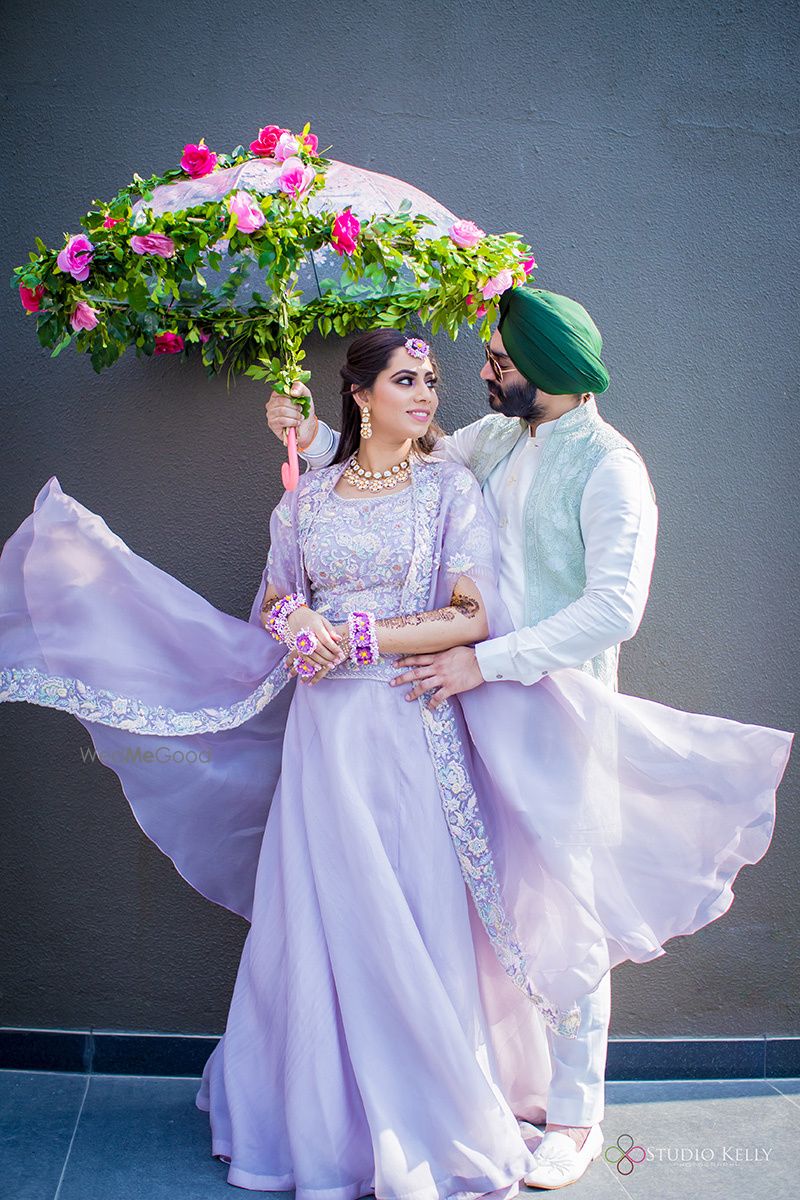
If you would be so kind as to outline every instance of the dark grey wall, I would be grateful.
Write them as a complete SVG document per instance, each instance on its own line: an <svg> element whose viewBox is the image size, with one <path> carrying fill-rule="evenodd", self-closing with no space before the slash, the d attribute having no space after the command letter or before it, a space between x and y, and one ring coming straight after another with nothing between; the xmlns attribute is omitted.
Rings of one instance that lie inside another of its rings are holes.
<svg viewBox="0 0 800 1200"><path fill-rule="evenodd" d="M94 4L4 5L5 201L1 209L3 274L25 259L36 234L56 246L96 198L109 198L133 176L171 167L188 140L228 151L271 121L298 128L308 117L336 157L408 178L487 230L518 229L536 247L539 285L572 294L588 306L604 333L612 382L600 408L644 453L658 494L662 527L649 607L637 637L623 649L622 689L692 710L795 729L797 342L796 62L795 6L784 2L644 5L622 0L456 3L260 3L112 3ZM3 759L0 882L4 932L0 1024L221 1032L246 926L194 893L139 831L112 772L80 761L89 740L74 717L52 710L10 703L0 707ZM73 352L50 360L7 286L3 295L2 540L30 513L36 492L50 475L141 553L229 612L246 618L266 554L268 515L279 496L280 449L265 427L262 388L244 379L228 395L223 377L209 382L196 362L127 358L99 377ZM798 953L794 898L799 835L795 770L781 789L777 835L763 863L742 873L731 912L692 938L674 940L660 961L615 971L612 1035L800 1033L800 1013L789 975ZM439 347L446 373L444 422L452 428L484 412L479 343L473 335ZM320 409L330 417L341 345L310 346Z"/></svg>

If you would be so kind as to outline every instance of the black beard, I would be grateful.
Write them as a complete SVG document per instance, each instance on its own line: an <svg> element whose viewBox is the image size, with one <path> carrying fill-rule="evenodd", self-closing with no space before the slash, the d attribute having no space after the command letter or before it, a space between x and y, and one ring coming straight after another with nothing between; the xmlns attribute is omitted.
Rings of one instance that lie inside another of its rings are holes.
<svg viewBox="0 0 800 1200"><path fill-rule="evenodd" d="M487 382L492 410L506 416L520 418L528 422L546 418L546 411L536 400L537 390L536 386L528 382L521 384L511 383L502 387L499 383Z"/></svg>

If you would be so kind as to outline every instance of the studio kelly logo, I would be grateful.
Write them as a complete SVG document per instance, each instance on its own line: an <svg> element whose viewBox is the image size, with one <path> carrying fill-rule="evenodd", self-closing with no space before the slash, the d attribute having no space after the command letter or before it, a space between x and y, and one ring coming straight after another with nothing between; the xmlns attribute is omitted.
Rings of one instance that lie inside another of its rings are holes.
<svg viewBox="0 0 800 1200"><path fill-rule="evenodd" d="M608 1163L615 1165L619 1174L627 1176L633 1172L634 1166L644 1161L646 1157L646 1150L641 1146L634 1144L634 1139L628 1134L621 1134L618 1138L616 1144L607 1148L603 1154Z"/></svg>
<svg viewBox="0 0 800 1200"><path fill-rule="evenodd" d="M647 1161L652 1164L668 1164L683 1167L695 1164L705 1167L716 1167L732 1164L763 1164L771 1162L772 1147L727 1145L713 1146L693 1146L684 1144L672 1146L643 1146L635 1143L631 1135L623 1132L614 1144L604 1150L604 1160L614 1166L619 1174L625 1176L631 1175L635 1166Z"/></svg>

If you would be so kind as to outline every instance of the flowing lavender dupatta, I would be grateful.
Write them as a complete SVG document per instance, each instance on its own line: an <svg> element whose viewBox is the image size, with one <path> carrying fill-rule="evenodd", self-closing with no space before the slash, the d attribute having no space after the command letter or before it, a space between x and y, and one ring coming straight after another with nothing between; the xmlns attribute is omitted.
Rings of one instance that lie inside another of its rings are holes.
<svg viewBox="0 0 800 1200"><path fill-rule="evenodd" d="M512 997L529 1001L548 1026L568 1038L577 1034L577 1003L617 962L655 959L672 936L691 934L729 909L737 871L765 854L774 829L776 790L787 765L793 733L684 711L608 689L582 670L563 670L531 687L509 682L485 684L430 711L424 697L418 702L448 828L480 921L487 996L501 1017ZM33 512L9 538L0 557L0 700L29 702L70 711L86 727L101 761L117 774L137 822L194 889L251 921L255 878L276 784L304 746L284 744L287 716L299 686L284 669L285 648L262 630L258 615L268 579L282 592L312 593L301 550L319 505L327 501L344 464L305 474L296 492L285 494L270 518L270 553L247 622L225 613L130 549L100 518L64 492L53 475L37 495ZM479 585L493 637L512 628L497 588L497 542L476 481L457 464L429 461L413 467L414 548L403 590L408 613L446 606L457 578L466 574ZM176 752L197 756L198 769L180 773L170 759ZM325 678L312 689L323 704Z"/></svg>

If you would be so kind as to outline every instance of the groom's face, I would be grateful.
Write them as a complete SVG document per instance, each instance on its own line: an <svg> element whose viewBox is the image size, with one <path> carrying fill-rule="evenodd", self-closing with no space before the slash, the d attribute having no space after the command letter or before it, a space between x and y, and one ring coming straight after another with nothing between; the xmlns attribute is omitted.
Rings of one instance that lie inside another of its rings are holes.
<svg viewBox="0 0 800 1200"><path fill-rule="evenodd" d="M488 345L492 360L487 359L479 375L486 384L489 395L489 404L492 410L507 416L521 418L529 421L543 418L546 414L544 407L537 400L537 388L526 379L514 365L506 351L500 333L495 329ZM499 380L497 374L502 374Z"/></svg>

